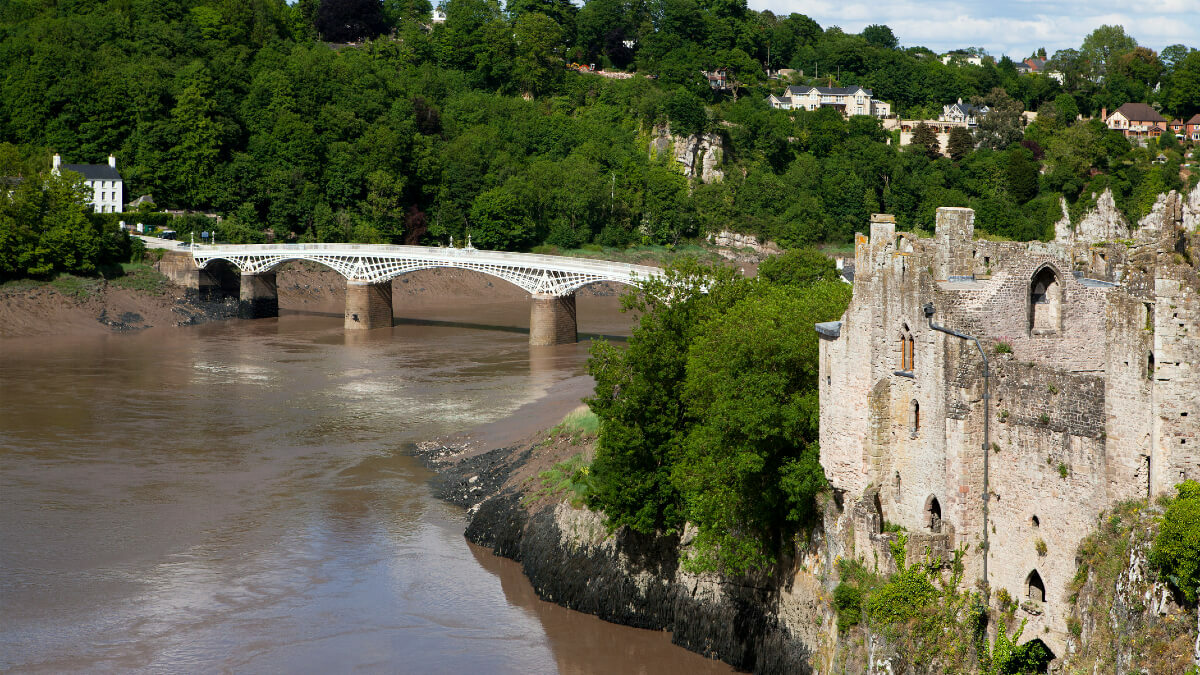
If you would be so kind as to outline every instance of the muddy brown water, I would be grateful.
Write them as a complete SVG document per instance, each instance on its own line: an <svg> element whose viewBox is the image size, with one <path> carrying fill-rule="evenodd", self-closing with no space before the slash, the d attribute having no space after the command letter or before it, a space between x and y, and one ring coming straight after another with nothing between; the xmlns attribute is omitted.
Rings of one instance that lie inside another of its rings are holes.
<svg viewBox="0 0 1200 675"><path fill-rule="evenodd" d="M347 336L340 317L290 313L269 319L86 337L63 335L0 340L0 672L127 672L682 673L729 672L728 667L671 645L667 634L614 625L538 600L516 564L469 546L462 537L466 514L431 497L427 471L403 451L407 444L501 418L583 371L587 344L532 350L527 344L528 305L509 301L399 311L394 328ZM616 299L580 297L580 332L628 335L629 318L616 312Z"/></svg>

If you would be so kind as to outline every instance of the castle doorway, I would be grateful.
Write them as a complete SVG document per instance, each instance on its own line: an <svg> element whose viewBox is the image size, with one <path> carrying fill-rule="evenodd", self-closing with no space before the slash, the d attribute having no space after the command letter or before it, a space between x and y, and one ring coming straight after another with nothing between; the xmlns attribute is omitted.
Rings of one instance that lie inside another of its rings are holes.
<svg viewBox="0 0 1200 675"><path fill-rule="evenodd" d="M926 525L932 533L941 533L942 524L942 512L940 504L937 498L931 495L927 500L925 512Z"/></svg>

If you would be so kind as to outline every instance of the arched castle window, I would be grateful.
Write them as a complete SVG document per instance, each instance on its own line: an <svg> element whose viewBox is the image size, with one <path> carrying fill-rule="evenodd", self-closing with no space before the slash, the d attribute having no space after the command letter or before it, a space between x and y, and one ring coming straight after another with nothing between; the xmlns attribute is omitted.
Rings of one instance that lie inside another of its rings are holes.
<svg viewBox="0 0 1200 675"><path fill-rule="evenodd" d="M1146 380L1153 380L1155 371L1155 360L1154 353L1150 351L1147 356L1145 374Z"/></svg>
<svg viewBox="0 0 1200 675"><path fill-rule="evenodd" d="M1062 287L1061 282L1053 267L1048 265L1041 268L1032 278L1029 291L1029 329L1031 334L1054 334L1061 331L1062 319Z"/></svg>
<svg viewBox="0 0 1200 675"><path fill-rule="evenodd" d="M1027 586L1027 596L1030 601L1037 602L1045 602L1046 593L1044 584L1038 572L1035 570L1031 571L1026 580Z"/></svg>
<svg viewBox="0 0 1200 675"><path fill-rule="evenodd" d="M931 495L927 501L925 512L925 522L930 531L936 533L941 533L941 527L942 513L939 501L936 497Z"/></svg>
<svg viewBox="0 0 1200 675"><path fill-rule="evenodd" d="M899 370L909 373L913 372L914 360L914 339L908 325L904 324L901 329L900 334L900 348L901 354Z"/></svg>
<svg viewBox="0 0 1200 675"><path fill-rule="evenodd" d="M1040 521L1037 515L1033 515L1031 518L1031 525L1035 528L1040 528Z"/></svg>
<svg viewBox="0 0 1200 675"><path fill-rule="evenodd" d="M918 401L914 400L913 399L910 404L909 423L911 433L914 437L918 434L920 427L920 409Z"/></svg>
<svg viewBox="0 0 1200 675"><path fill-rule="evenodd" d="M895 501L899 503L901 496L901 478L900 474L897 470L894 475L894 491Z"/></svg>

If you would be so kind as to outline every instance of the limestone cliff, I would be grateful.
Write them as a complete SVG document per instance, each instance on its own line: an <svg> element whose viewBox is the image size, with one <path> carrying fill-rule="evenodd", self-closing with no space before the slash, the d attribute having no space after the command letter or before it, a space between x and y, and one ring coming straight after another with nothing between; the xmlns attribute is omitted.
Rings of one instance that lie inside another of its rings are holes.
<svg viewBox="0 0 1200 675"><path fill-rule="evenodd" d="M1157 532L1162 509L1142 501L1119 505L1100 519L1095 530L1081 545L1077 554L1080 564L1073 585L1071 623L1073 638L1068 645L1068 652L1059 665L1063 672L1148 673L1183 673L1192 665L1196 631L1195 609L1182 607L1170 589L1149 564L1148 555Z"/></svg>
<svg viewBox="0 0 1200 675"><path fill-rule="evenodd" d="M693 180L704 183L721 182L724 176L722 166L725 153L724 138L719 134L715 133L681 136L672 134L666 125L658 125L653 130L649 150L651 158L666 153L670 153L671 158L682 166L684 175Z"/></svg>

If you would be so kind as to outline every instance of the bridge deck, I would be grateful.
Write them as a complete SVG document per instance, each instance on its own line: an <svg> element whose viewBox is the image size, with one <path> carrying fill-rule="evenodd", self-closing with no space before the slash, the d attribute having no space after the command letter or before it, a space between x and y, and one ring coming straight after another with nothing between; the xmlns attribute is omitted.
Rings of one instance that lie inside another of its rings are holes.
<svg viewBox="0 0 1200 675"><path fill-rule="evenodd" d="M602 281L631 284L663 273L660 268L582 258L461 248L358 244L267 244L263 245L199 245L191 249L196 265L202 269L214 259L227 260L248 275L268 272L284 262L295 260L309 260L331 267L350 281L362 283L380 283L408 272L437 267L470 269L502 278L534 294L566 295L587 284Z"/></svg>

